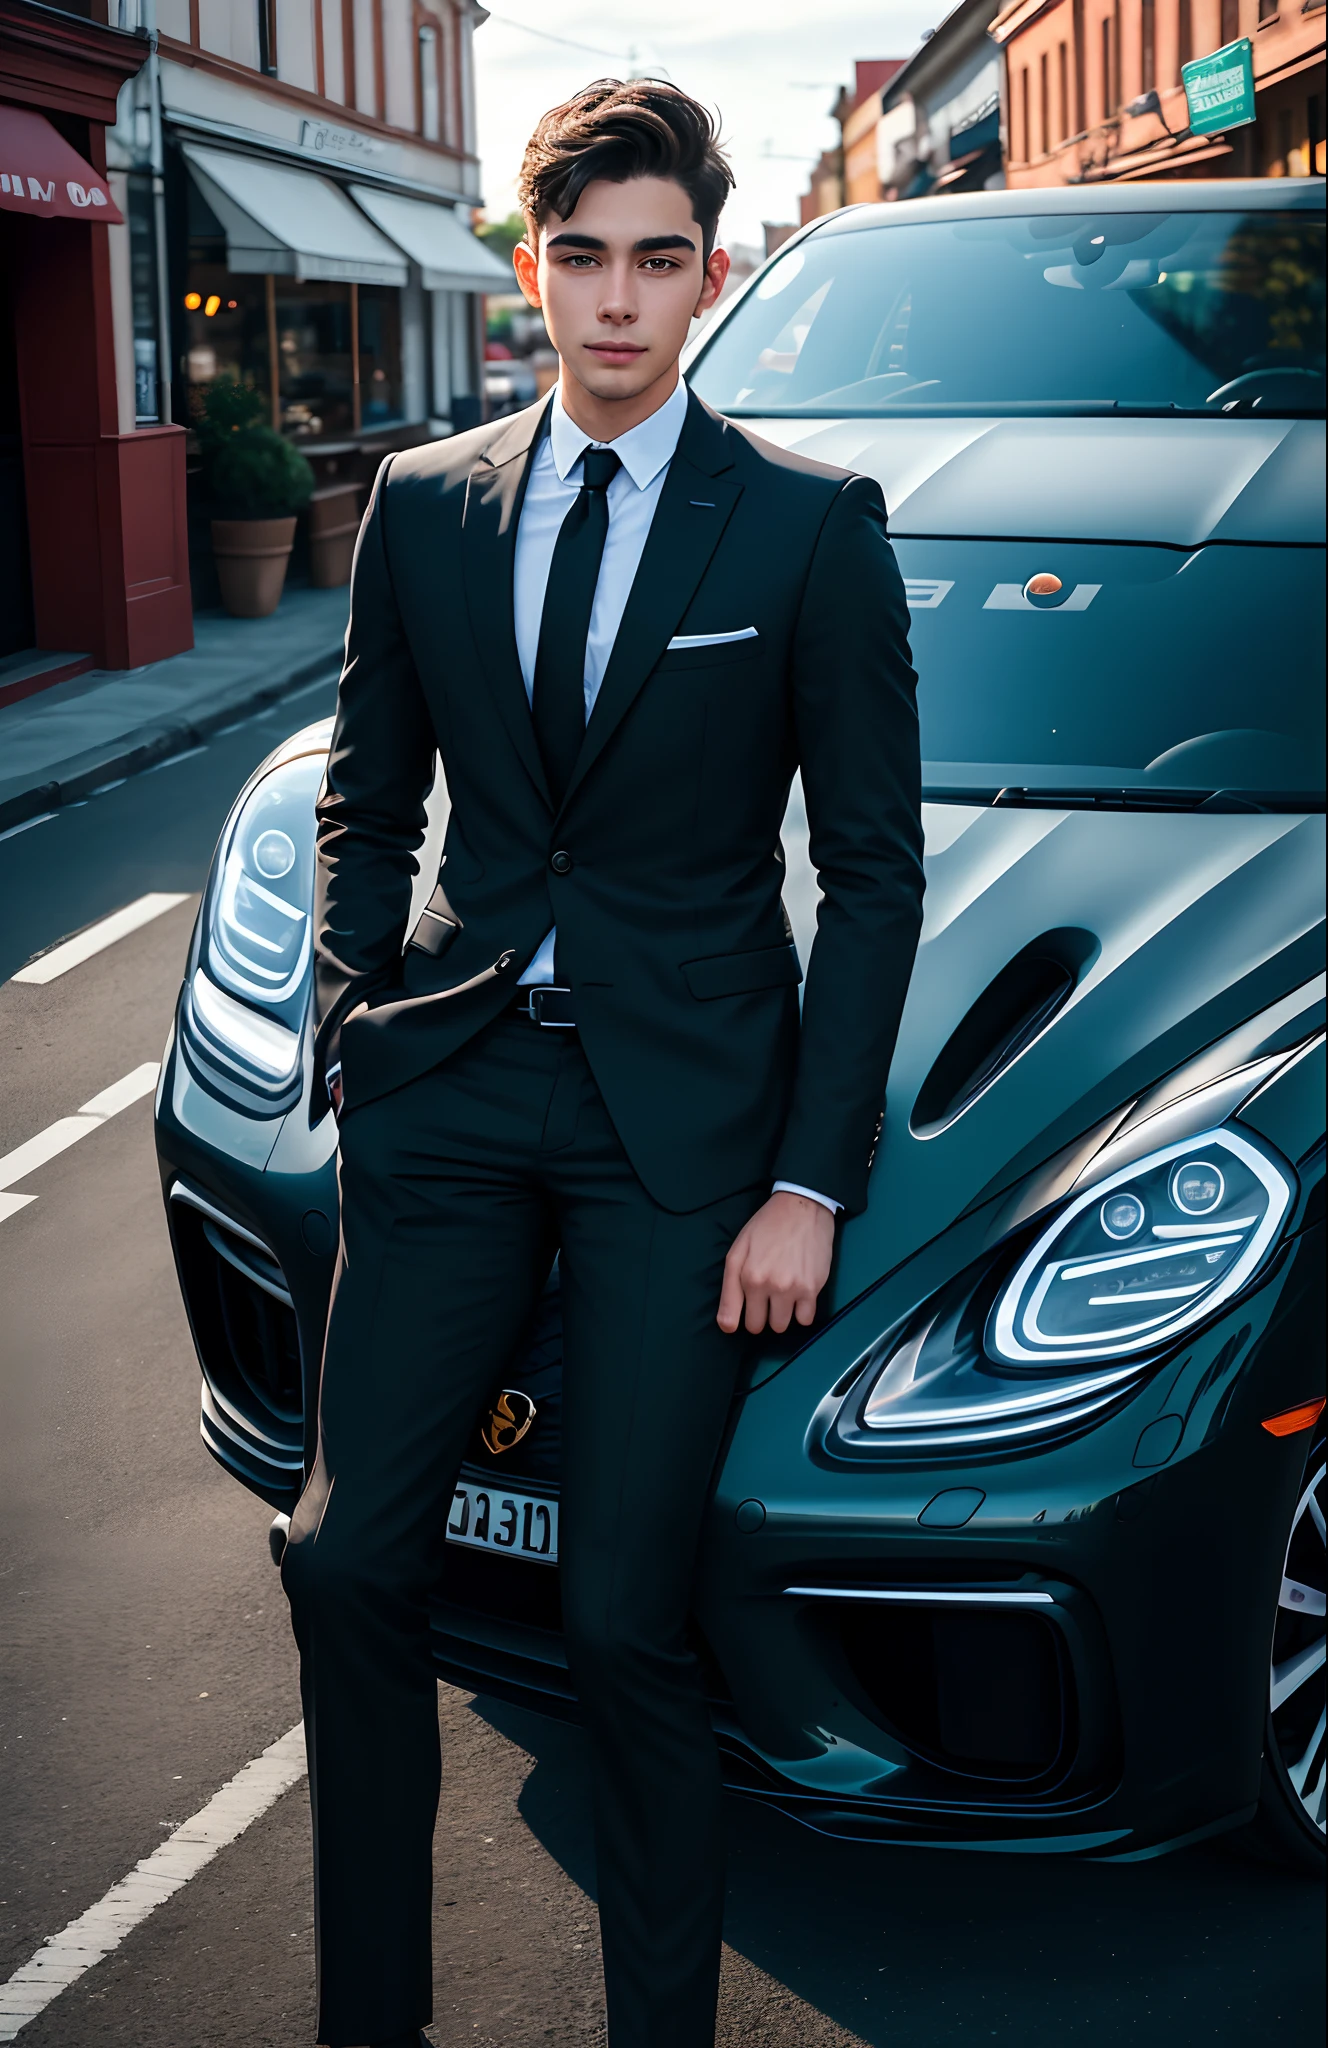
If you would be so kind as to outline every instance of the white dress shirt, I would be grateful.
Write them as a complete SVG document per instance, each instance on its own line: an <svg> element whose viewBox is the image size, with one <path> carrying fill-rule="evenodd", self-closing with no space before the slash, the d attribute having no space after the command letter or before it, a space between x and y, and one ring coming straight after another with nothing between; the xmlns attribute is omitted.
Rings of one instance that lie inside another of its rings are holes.
<svg viewBox="0 0 1328 2048"><path fill-rule="evenodd" d="M687 410L687 389L681 378L668 398L656 412L611 443L596 443L576 425L564 407L559 385L552 399L548 435L541 437L525 492L515 543L514 607L517 650L528 699L531 703L546 586L559 531L582 486L582 457L589 446L611 446L622 465L607 489L609 521L587 639L584 685L586 720L593 710ZM520 979L520 985L547 985L554 981L554 932L550 932Z"/></svg>
<svg viewBox="0 0 1328 2048"><path fill-rule="evenodd" d="M559 530L582 485L582 457L589 446L611 447L622 465L607 488L609 523L588 630L584 676L585 713L588 722L602 683L687 410L688 390L681 378L657 411L609 444L596 442L576 425L564 406L559 385L552 398L548 433L540 439L526 488L515 541L514 620L518 656L528 699L531 703L545 593ZM518 981L523 987L553 984L555 931L550 931ZM841 1205L813 1191L781 1182L775 1189L804 1195L833 1211Z"/></svg>

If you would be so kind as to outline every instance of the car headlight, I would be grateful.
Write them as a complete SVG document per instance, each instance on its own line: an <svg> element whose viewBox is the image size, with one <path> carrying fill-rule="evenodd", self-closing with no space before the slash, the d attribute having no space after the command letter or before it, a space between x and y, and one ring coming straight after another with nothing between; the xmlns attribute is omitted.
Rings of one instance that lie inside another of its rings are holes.
<svg viewBox="0 0 1328 2048"><path fill-rule="evenodd" d="M185 1045L213 1082L224 1080L226 1093L271 1114L298 1095L300 1058L312 963L312 898L316 832L315 804L326 764L321 750L281 762L255 784L231 816L219 846L203 915L198 954L182 1005Z"/></svg>
<svg viewBox="0 0 1328 2048"><path fill-rule="evenodd" d="M1276 1156L1238 1131L1222 1126L1159 1148L1089 1186L1056 1212L1010 1271L1007 1255L989 1253L877 1340L820 1406L816 1432L829 1453L853 1456L968 1454L981 1447L997 1450L1075 1430L1125 1397L1173 1342L1218 1313L1254 1277L1274 1246L1294 1195L1290 1175Z"/></svg>
<svg viewBox="0 0 1328 2048"><path fill-rule="evenodd" d="M1162 1148L1082 1193L1040 1234L998 1295L987 1324L986 1347L991 1359L1026 1367L1116 1359L1163 1346L1212 1315L1249 1281L1277 1234L1292 1197L1289 1179L1266 1152L1235 1131L1223 1127Z"/></svg>

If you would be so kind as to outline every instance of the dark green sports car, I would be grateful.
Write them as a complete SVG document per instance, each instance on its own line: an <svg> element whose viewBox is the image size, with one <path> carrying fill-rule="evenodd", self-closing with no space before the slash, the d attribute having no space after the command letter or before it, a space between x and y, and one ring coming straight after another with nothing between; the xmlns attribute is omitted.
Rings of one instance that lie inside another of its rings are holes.
<svg viewBox="0 0 1328 2048"><path fill-rule="evenodd" d="M731 1419L696 1590L695 1626L730 1784L834 1835L1131 1859L1240 1826L1301 1867L1321 1869L1324 1843L1324 191L1308 179L1001 193L846 210L788 242L694 344L688 375L701 397L773 442L880 478L911 603L926 767L927 919L895 1058L867 1212L847 1223L816 1329L762 1342ZM338 1237L334 1120L311 1094L309 1006L314 807L330 735L326 724L292 736L240 792L215 855L163 1069L156 1130L173 1247L201 1363L203 1441L246 1486L288 1513L310 1456L321 1343ZM440 1672L463 1686L574 1714L559 1619L560 1344L556 1269L536 1321L481 1418L457 1490L433 1626ZM818 898L797 787L785 821L786 903L805 959ZM439 777L416 890L420 906L435 885L447 795Z"/></svg>

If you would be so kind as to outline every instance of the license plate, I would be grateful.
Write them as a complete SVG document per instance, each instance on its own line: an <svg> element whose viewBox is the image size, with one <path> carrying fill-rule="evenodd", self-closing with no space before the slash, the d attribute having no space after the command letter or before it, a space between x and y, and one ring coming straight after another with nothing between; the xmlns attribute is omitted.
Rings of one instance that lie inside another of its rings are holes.
<svg viewBox="0 0 1328 2048"><path fill-rule="evenodd" d="M558 1562L558 1501L462 1481L457 1484L447 1530L447 1539L453 1543L550 1565Z"/></svg>

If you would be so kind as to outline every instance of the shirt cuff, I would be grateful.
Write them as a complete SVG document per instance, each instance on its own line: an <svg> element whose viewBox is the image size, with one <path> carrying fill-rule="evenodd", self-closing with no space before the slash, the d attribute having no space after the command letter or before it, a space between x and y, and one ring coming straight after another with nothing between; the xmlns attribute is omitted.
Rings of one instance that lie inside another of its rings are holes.
<svg viewBox="0 0 1328 2048"><path fill-rule="evenodd" d="M833 1214L837 1214L842 1209L842 1204L814 1190L783 1181L775 1181L773 1192L787 1192L802 1196L829 1210Z"/></svg>

